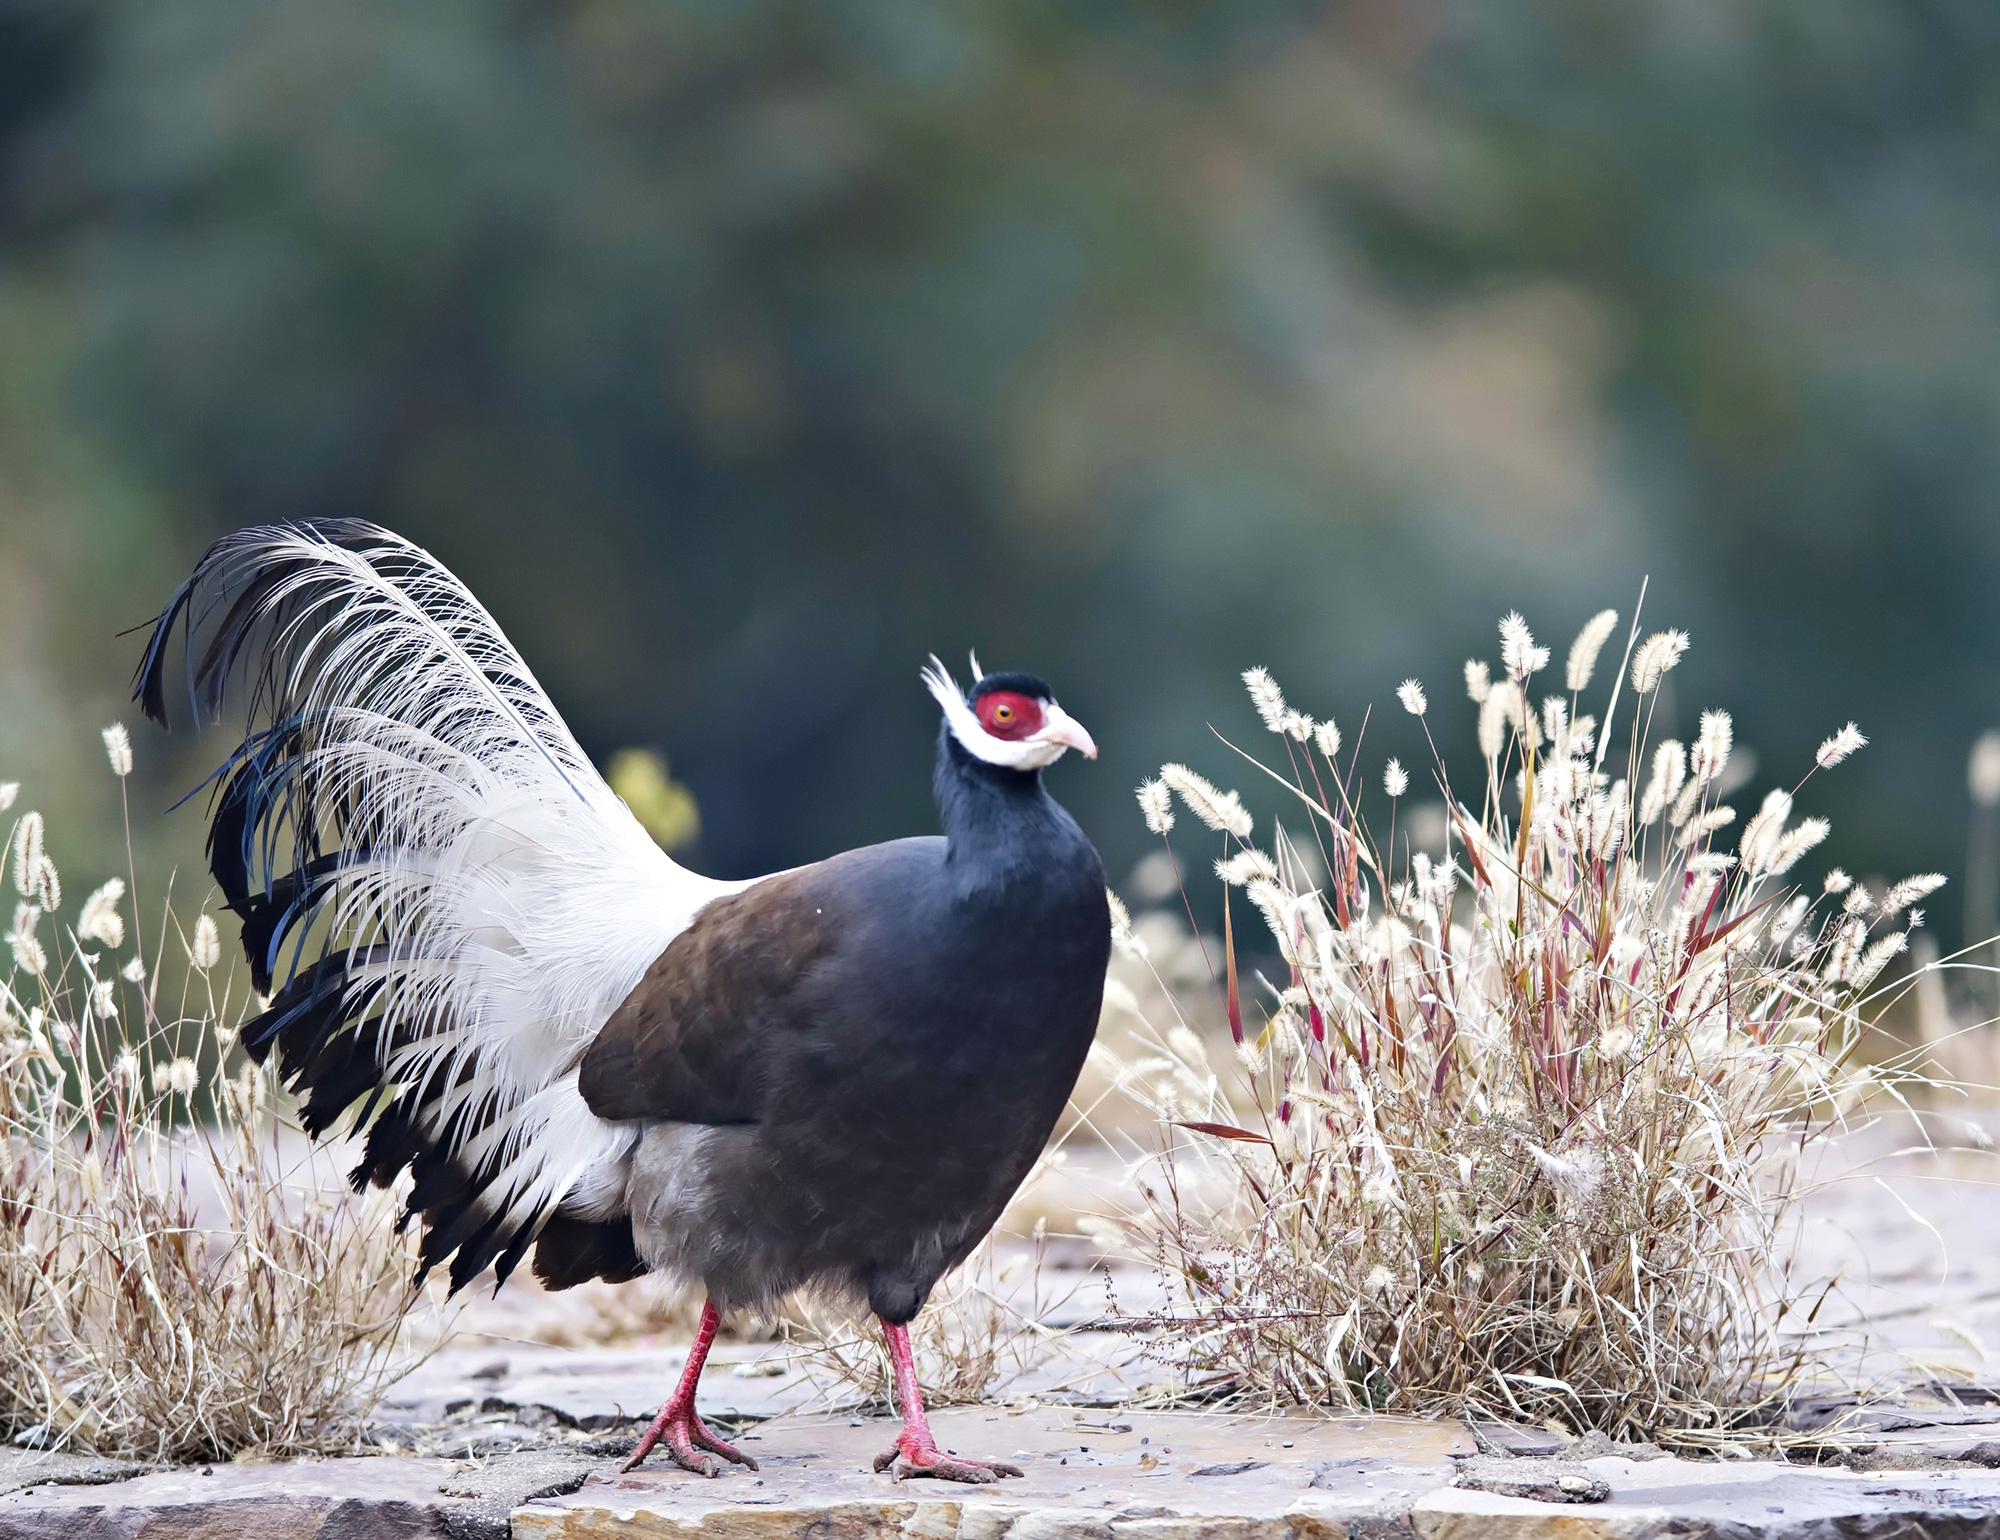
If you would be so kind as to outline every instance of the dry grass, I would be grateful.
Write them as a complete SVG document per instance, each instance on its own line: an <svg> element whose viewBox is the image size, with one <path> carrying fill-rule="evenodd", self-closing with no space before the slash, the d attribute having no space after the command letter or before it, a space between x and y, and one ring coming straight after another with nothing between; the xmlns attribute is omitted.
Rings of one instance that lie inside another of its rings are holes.
<svg viewBox="0 0 2000 1540"><path fill-rule="evenodd" d="M375 1399L404 1362L398 1334L414 1263L413 1243L393 1233L391 1198L352 1196L326 1155L282 1134L266 1073L246 1062L230 1069L235 1031L250 1001L231 998L220 977L217 929L205 916L189 935L156 933L150 968L139 950L138 911L117 880L65 910L59 878L43 851L40 819L30 812L16 822L1 867L19 893L0 1005L0 1428L24 1440L147 1459L178 1460L351 1448ZM167 1014L158 982L162 965L187 979L181 1007Z"/></svg>
<svg viewBox="0 0 2000 1540"><path fill-rule="evenodd" d="M1224 841L1219 874L1261 914L1288 976L1260 1002L1240 969L1234 918L1216 963L1237 1062L1214 1067L1200 1034L1166 1024L1122 1070L1128 1089L1182 1131L1146 1172L1130 1229L1170 1285L1159 1348L1190 1386L1301 1406L1528 1419L1619 1434L1710 1436L1756 1415L1815 1369L1796 1332L1817 1293L1785 1273L1782 1244L1801 1192L1797 1158L1885 1074L1856 1062L1871 981L1905 942L1926 878L1874 898L1835 875L1800 888L1791 874L1826 825L1790 822L1793 792L1774 791L1742 826L1717 798L1729 756L1728 718L1712 712L1691 752L1650 741L1659 680L1685 639L1628 641L1600 723L1583 711L1595 650L1587 630L1562 688L1535 705L1534 678L1549 657L1510 616L1497 677L1468 665L1467 690L1480 705L1483 772L1468 800L1429 752L1448 818L1444 849L1412 852L1394 838L1400 766L1380 777L1392 800L1363 796L1363 775L1332 729L1291 712L1261 670L1245 676L1282 749L1273 772L1311 832L1257 849L1242 803L1175 766L1165 780ZM1156 833L1173 826L1164 786L1140 793ZM1428 743L1423 692L1405 686L1402 704ZM1828 769L1859 745L1837 734L1817 758ZM1386 813L1389 836L1378 840L1363 809Z"/></svg>

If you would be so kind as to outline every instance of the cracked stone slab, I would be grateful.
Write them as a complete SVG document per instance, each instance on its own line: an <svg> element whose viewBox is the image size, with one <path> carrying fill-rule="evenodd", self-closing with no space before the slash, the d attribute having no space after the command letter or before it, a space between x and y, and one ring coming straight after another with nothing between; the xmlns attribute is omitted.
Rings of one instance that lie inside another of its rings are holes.
<svg viewBox="0 0 2000 1540"><path fill-rule="evenodd" d="M368 1458L261 1464L226 1464L161 1471L107 1486L22 1487L0 1495L0 1540L152 1540L155 1536L187 1540L406 1540L451 1535L444 1518L447 1508L468 1506L439 1492L456 1468L445 1461Z"/></svg>
<svg viewBox="0 0 2000 1540"><path fill-rule="evenodd" d="M594 1474L573 1494L526 1504L513 1515L516 1540L594 1540L598 1536L711 1535L722 1540L892 1532L925 1540L1131 1536L1136 1540L1256 1540L1260 1537L1409 1537L1405 1515L1417 1497L1452 1478L1453 1460L1476 1452L1471 1436L1455 1425L1359 1416L1329 1420L1132 1413L1101 1420L1061 1408L939 1410L930 1420L941 1445L973 1457L1011 1459L1027 1477L978 1487L920 1479L898 1483L872 1473L872 1460L892 1441L898 1425L889 1419L794 1417L766 1422L739 1442L763 1467L757 1474L732 1469L712 1481L655 1461L630 1475Z"/></svg>
<svg viewBox="0 0 2000 1540"><path fill-rule="evenodd" d="M1574 1461L1545 1458L1505 1458L1479 1457L1461 1462L1452 1482L1456 1487L1558 1504L1602 1503L1612 1495L1604 1479Z"/></svg>
<svg viewBox="0 0 2000 1540"><path fill-rule="evenodd" d="M2000 1534L2000 1476L1986 1472L1867 1473L1761 1462L1632 1461L1610 1458L1585 1462L1587 1470L1611 1488L1609 1501L1585 1507L1566 1507L1477 1490L1442 1488L1424 1495L1410 1508L1409 1523L1418 1540L1666 1540L1670 1536L1727 1535L1733 1540L1829 1540L1835 1536L1921 1536L1931 1540Z"/></svg>
<svg viewBox="0 0 2000 1540"><path fill-rule="evenodd" d="M469 1468L439 1484L439 1493L446 1498L463 1500L440 1508L444 1532L454 1540L510 1540L512 1512L524 1503L564 1495L580 1488L593 1471L604 1469L610 1450L588 1445L575 1448L534 1450Z"/></svg>
<svg viewBox="0 0 2000 1540"><path fill-rule="evenodd" d="M0 1445L0 1494L40 1486L79 1485L102 1485L126 1480L156 1468L143 1463L103 1458L60 1451L38 1451Z"/></svg>

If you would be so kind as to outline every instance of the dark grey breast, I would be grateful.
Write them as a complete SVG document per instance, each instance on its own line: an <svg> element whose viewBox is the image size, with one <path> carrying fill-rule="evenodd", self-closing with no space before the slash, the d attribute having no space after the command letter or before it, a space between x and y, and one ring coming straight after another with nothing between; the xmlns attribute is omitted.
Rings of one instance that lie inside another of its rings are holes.
<svg viewBox="0 0 2000 1540"><path fill-rule="evenodd" d="M982 860L976 837L907 839L849 852L713 902L657 960L585 1054L579 1086L592 1111L607 1119L742 1129L703 1147L731 1167L707 1176L731 1197L711 1217L718 1229L717 1255L764 1257L772 1290L819 1282L861 1296L890 1320L913 1316L939 1275L964 1257L992 1225L1046 1143L1083 1064L1100 1010L1109 939L1101 866L1074 823L1043 793L1036 817L1011 829L1004 859Z"/></svg>

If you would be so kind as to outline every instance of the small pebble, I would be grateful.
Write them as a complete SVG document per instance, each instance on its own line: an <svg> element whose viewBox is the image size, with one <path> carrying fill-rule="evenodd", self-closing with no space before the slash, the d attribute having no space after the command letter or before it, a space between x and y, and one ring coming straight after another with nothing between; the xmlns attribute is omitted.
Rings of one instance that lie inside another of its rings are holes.
<svg viewBox="0 0 2000 1540"><path fill-rule="evenodd" d="M859 1427L863 1425L862 1420L858 1417L850 1418L849 1427Z"/></svg>
<svg viewBox="0 0 2000 1540"><path fill-rule="evenodd" d="M1151 1442L1149 1436L1142 1436L1140 1443L1145 1446Z"/></svg>
<svg viewBox="0 0 2000 1540"><path fill-rule="evenodd" d="M1290 1449L1294 1447L1294 1441L1284 1441L1281 1445L1282 1448Z"/></svg>

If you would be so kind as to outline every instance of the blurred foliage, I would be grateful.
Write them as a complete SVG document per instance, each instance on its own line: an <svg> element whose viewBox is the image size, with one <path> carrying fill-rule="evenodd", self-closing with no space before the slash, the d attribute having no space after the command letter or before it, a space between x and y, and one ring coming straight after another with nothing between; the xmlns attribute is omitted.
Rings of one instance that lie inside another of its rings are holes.
<svg viewBox="0 0 2000 1540"><path fill-rule="evenodd" d="M1055 781L1121 871L1146 848L1128 788L1167 755L1237 780L1223 744L1254 729L1236 671L1269 663L1303 706L1348 726L1411 671L1444 688L1515 603L1560 647L1581 618L1652 583L1647 618L1695 631L1679 712L1725 705L1772 774L1790 779L1822 735L1854 715L1876 743L1809 798L1841 831L1833 856L1864 872L1962 866L1965 749L1997 715L2000 275L2000 10L1968 0L1216 0L966 0L688 0L433 0L0 0L0 765L67 797L136 649L112 634L155 608L205 538L226 525L328 512L375 517L432 546L489 602L592 749L663 743L702 806L701 864L737 876L926 827L932 710L914 675L930 649L1044 673L1107 752ZM217 743L163 751L140 734L157 806L198 780ZM1421 762L1413 724L1392 712L1361 750Z"/></svg>
<svg viewBox="0 0 2000 1540"><path fill-rule="evenodd" d="M667 758L656 750L628 748L614 752L604 770L613 791L626 803L642 826L664 849L675 850L692 842L701 832L697 803L688 788L671 778Z"/></svg>

